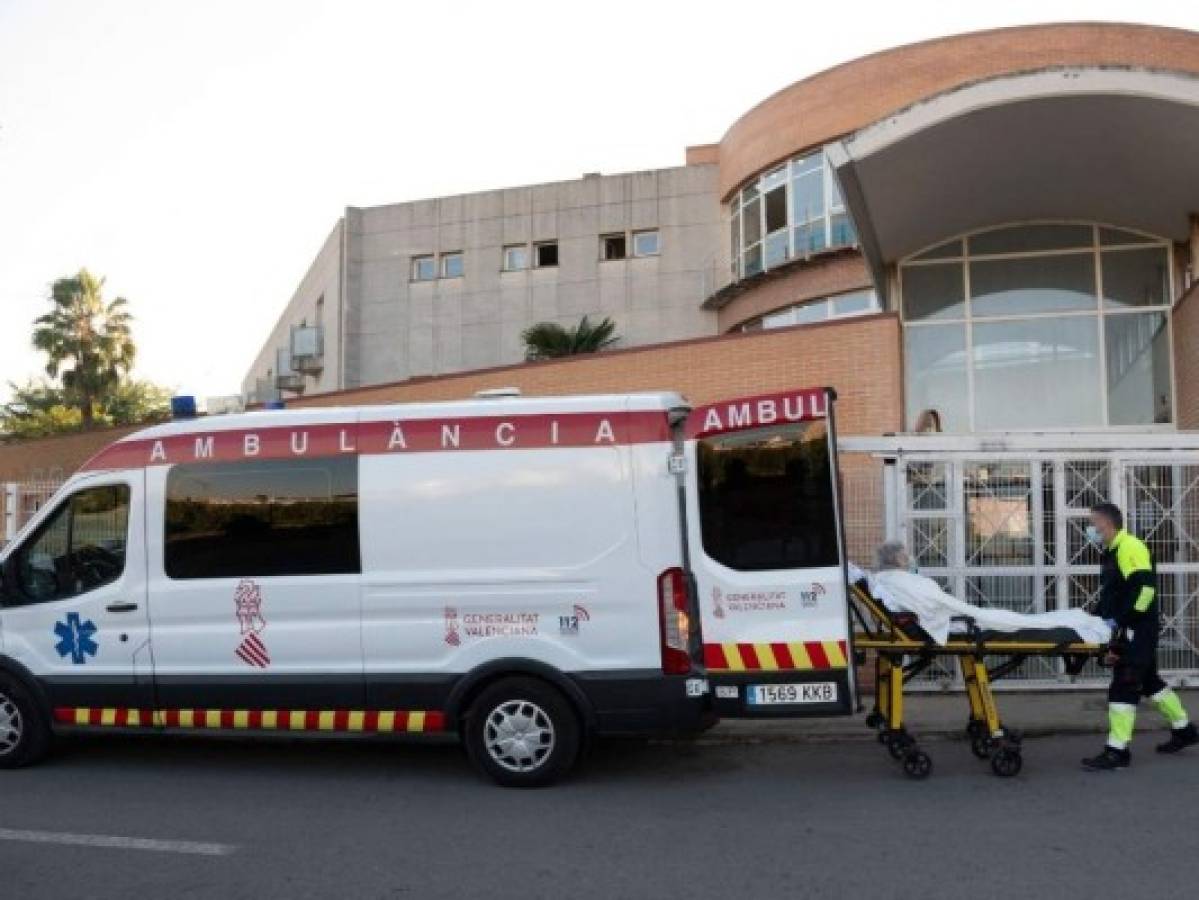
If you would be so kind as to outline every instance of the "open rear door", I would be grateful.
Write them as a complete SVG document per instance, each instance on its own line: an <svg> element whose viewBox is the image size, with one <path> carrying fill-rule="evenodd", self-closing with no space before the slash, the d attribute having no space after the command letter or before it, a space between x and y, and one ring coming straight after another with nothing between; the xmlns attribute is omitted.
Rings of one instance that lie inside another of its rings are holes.
<svg viewBox="0 0 1199 900"><path fill-rule="evenodd" d="M855 690L837 465L833 389L815 388L729 400L692 409L685 423L687 529L690 561L700 607L705 661L713 687L717 713L725 717L827 716L852 712Z"/></svg>

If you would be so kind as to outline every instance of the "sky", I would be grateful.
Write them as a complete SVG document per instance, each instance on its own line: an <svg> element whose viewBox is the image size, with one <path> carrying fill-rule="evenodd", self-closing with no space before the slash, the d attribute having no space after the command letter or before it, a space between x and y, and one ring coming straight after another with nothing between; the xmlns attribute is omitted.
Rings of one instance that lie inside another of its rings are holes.
<svg viewBox="0 0 1199 900"><path fill-rule="evenodd" d="M107 294L129 299L139 353L135 375L199 397L236 393L245 372L343 209L605 173L680 165L686 145L716 142L735 119L766 96L807 75L877 50L953 33L1033 22L1079 20L1137 21L1199 30L1199 5L1192 0L925 2L734 2L623 0L502 3L322 0L0 0L0 392L41 372L45 361L30 347L31 321L46 309L50 282L85 267L105 277Z"/></svg>

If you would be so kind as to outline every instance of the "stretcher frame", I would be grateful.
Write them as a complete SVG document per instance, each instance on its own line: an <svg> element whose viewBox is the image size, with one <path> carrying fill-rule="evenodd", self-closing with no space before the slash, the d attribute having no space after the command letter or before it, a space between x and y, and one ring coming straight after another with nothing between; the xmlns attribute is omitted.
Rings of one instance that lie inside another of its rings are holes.
<svg viewBox="0 0 1199 900"><path fill-rule="evenodd" d="M954 618L965 625L965 634L951 636L945 644L937 644L920 630L914 616L903 622L868 592L864 582L850 583L851 608L855 622L853 649L864 658L865 651L875 651L876 704L865 722L878 732L878 739L911 778L925 778L932 772L932 760L906 728L904 713L904 685L928 669L938 657L955 657L961 670L970 712L965 732L975 756L990 763L991 772L1000 777L1015 777L1023 767L1022 734L1003 725L992 689L993 683L1018 670L1031 657L1062 657L1069 675L1077 675L1089 660L1103 661L1107 653L1107 645L1077 642L1067 643L987 636L967 617ZM989 667L985 657L1005 657L1001 663Z"/></svg>

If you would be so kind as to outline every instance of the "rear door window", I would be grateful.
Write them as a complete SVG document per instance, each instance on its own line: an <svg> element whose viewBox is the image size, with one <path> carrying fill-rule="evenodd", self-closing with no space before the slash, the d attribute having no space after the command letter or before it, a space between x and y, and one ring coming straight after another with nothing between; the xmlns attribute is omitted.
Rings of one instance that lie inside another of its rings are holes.
<svg viewBox="0 0 1199 900"><path fill-rule="evenodd" d="M839 566L835 501L826 427L823 420L762 428L703 439L698 442L698 493L701 531L704 552L715 561L737 571L756 571Z"/></svg>

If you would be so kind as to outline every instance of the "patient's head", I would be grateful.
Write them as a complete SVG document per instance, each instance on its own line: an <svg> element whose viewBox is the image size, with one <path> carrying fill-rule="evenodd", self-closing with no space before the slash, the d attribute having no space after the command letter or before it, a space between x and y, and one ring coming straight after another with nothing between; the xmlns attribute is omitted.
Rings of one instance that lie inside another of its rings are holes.
<svg viewBox="0 0 1199 900"><path fill-rule="evenodd" d="M878 547L876 553L876 570L880 571L887 570L907 570L909 566L909 554L904 544L899 541L886 541Z"/></svg>

